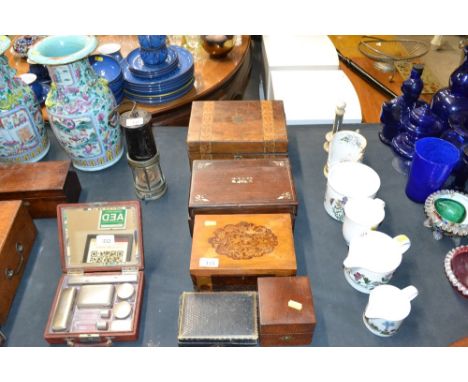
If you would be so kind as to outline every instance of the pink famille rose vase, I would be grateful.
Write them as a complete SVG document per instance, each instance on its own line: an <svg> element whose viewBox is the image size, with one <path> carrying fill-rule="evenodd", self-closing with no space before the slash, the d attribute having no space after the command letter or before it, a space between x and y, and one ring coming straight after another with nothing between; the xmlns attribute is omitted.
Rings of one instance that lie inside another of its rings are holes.
<svg viewBox="0 0 468 382"><path fill-rule="evenodd" d="M105 80L99 78L93 70L88 61L87 56L94 51L97 45L97 39L93 36L50 36L34 45L29 51L28 56L33 61L47 66L53 83L46 101L46 106L51 126L59 142L71 158L75 167L80 170L87 171L96 171L104 169L113 165L121 158L123 151L121 134L116 114L112 112L116 106L116 101Z"/></svg>

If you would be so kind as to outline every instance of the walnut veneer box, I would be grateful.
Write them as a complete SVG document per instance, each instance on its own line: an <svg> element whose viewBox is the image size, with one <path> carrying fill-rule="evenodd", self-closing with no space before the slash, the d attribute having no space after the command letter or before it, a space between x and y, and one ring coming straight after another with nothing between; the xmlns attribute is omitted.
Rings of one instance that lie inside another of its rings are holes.
<svg viewBox="0 0 468 382"><path fill-rule="evenodd" d="M0 204L0 301L0 324L3 324L6 320L18 286L21 279L31 250L37 233L36 228L28 211L21 201L1 201Z"/></svg>
<svg viewBox="0 0 468 382"><path fill-rule="evenodd" d="M298 205L295 188L290 166L289 159L250 159L228 160L194 160L193 165L189 202L189 224L191 232L193 232L193 218L199 214L238 214L261 213L290 213L293 225Z"/></svg>
<svg viewBox="0 0 468 382"><path fill-rule="evenodd" d="M191 168L193 160L200 159L234 159L243 157L250 158L277 157L288 157L288 142L285 115L282 101L194 101L192 107L187 138L188 154Z"/></svg>
<svg viewBox="0 0 468 382"><path fill-rule="evenodd" d="M0 164L0 200L23 200L30 213L33 218L55 218L57 213L57 205L61 203L74 203L78 201L81 188L76 172L71 171L71 160L65 160L63 161L50 161L34 163L14 164Z"/></svg>
<svg viewBox="0 0 468 382"><path fill-rule="evenodd" d="M235 215L196 215L194 229L190 266L190 273L195 289L200 290L256 290L258 276L292 276L296 274L296 261L291 219L290 214L239 214Z"/></svg>

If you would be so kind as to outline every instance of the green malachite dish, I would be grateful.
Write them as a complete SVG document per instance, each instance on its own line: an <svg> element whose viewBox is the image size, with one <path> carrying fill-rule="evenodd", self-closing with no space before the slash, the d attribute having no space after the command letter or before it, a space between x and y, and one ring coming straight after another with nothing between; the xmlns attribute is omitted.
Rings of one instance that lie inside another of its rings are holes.
<svg viewBox="0 0 468 382"><path fill-rule="evenodd" d="M463 222L466 216L466 209L463 204L455 200L446 198L437 198L434 204L436 210L442 218L453 223L459 223Z"/></svg>

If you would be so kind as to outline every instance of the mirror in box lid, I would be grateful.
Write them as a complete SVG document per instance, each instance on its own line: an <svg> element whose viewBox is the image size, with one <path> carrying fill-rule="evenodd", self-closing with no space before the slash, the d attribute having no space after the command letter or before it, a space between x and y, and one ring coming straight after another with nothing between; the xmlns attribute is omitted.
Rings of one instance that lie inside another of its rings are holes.
<svg viewBox="0 0 468 382"><path fill-rule="evenodd" d="M142 268L143 260L141 229L141 212L139 202L135 201L123 202L94 203L59 205L59 212L59 232L64 259L64 265L66 269L79 269L85 271L92 269L107 270L114 268Z"/></svg>

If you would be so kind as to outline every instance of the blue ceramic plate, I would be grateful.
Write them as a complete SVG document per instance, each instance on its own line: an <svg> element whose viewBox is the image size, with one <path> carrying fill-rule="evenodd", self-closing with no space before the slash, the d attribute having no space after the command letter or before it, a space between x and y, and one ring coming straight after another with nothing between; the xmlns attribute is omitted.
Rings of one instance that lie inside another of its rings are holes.
<svg viewBox="0 0 468 382"><path fill-rule="evenodd" d="M168 94L159 96L141 97L136 96L125 91L124 92L125 97L130 100L133 100L138 103L153 105L158 104L169 102L179 98L191 91L193 87L193 79L187 83L187 84L176 91Z"/></svg>
<svg viewBox="0 0 468 382"><path fill-rule="evenodd" d="M189 81L194 78L192 72L190 74L181 78L177 81L171 83L164 86L144 87L139 87L131 86L126 82L124 88L130 92L139 94L144 95L167 93L178 89Z"/></svg>
<svg viewBox="0 0 468 382"><path fill-rule="evenodd" d="M128 63L129 70L137 77L148 79L154 79L168 74L176 68L179 60L177 52L174 47L168 47L168 54L166 60L162 64L158 65L151 66L145 64L141 58L140 53L140 48L135 49L128 55L126 59Z"/></svg>
<svg viewBox="0 0 468 382"><path fill-rule="evenodd" d="M179 80L188 74L193 68L194 64L192 54L184 48L174 46L173 48L177 51L178 57L178 65L173 71L168 74L155 79L144 79L134 76L129 69L129 65L127 60L122 60L122 69L124 77L125 86L135 88L142 87L143 89L153 87L159 87L163 88L168 85Z"/></svg>
<svg viewBox="0 0 468 382"><path fill-rule="evenodd" d="M99 55L93 55L88 58L91 65L93 69L98 75L100 77L106 79L110 83L119 79L122 74L122 71L119 62L113 58L109 56Z"/></svg>

